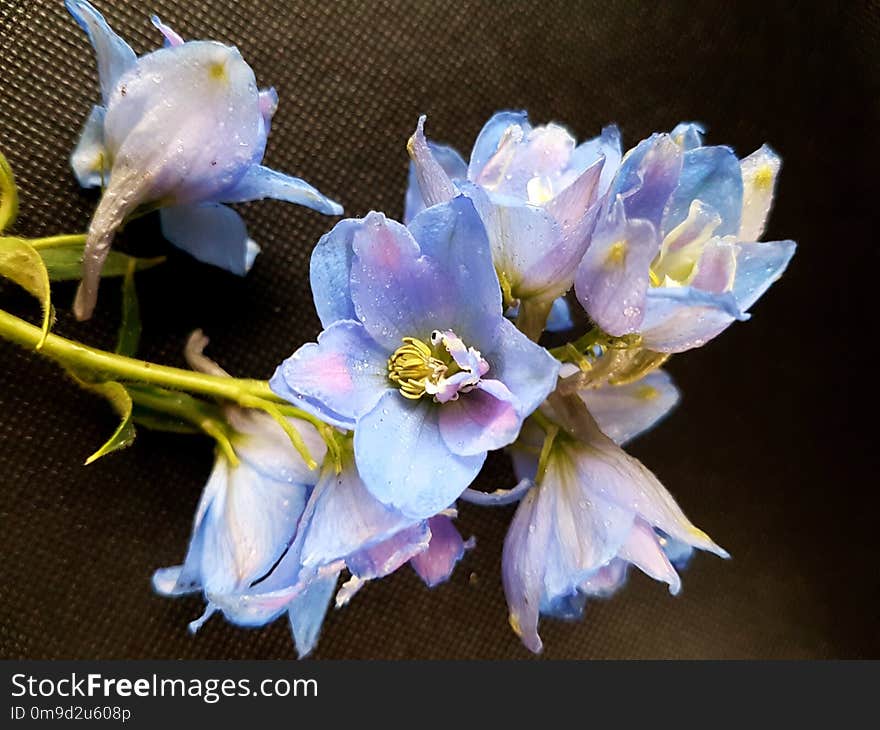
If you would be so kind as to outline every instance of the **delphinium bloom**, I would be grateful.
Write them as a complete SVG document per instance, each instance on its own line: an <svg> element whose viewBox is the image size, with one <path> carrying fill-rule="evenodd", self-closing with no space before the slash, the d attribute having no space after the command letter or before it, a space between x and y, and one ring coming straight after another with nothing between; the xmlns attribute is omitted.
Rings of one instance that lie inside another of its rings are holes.
<svg viewBox="0 0 880 730"><path fill-rule="evenodd" d="M409 146L412 161L405 208L407 221L424 207L445 201L459 191L472 199L484 222L492 250L494 264L505 295L505 305L517 313L518 327L535 340L542 331L555 302L571 288L577 266L586 251L593 225L621 157L619 132L613 125L604 129L600 137L578 144L565 128L556 124L532 127L525 112L497 112L480 131L467 164L454 149L425 141L422 117ZM566 321L562 300L558 302L554 319L558 324Z"/></svg>
<svg viewBox="0 0 880 730"><path fill-rule="evenodd" d="M535 483L521 501L505 539L502 570L504 586L510 610L510 624L528 648L537 653L543 647L537 629L540 614L573 619L581 615L588 597L609 595L622 585L630 563L655 579L667 582L673 595L680 590L680 579L674 566L685 561L694 547L727 557L727 553L687 519L670 494L649 470L621 449L601 431L578 395L553 393L536 417L527 422L513 452L518 475ZM624 421L618 431L628 437L637 435L632 423ZM606 413L606 429L613 430L614 415ZM655 412L642 421L650 426L661 414Z"/></svg>
<svg viewBox="0 0 880 730"><path fill-rule="evenodd" d="M506 446L516 438L523 420L554 389L559 364L548 352L528 339L503 317L501 296L485 231L470 199L460 196L422 211L406 227L374 212L361 219L343 221L321 240L312 255L310 284L324 330L316 343L304 345L279 367L269 384L277 394L328 422L354 432L354 457L365 486L378 500L412 518L425 519L450 506L478 474L488 451Z"/></svg>
<svg viewBox="0 0 880 730"><path fill-rule="evenodd" d="M463 540L451 521L455 513L451 510L417 521L381 504L365 489L354 464L351 437L338 436L332 459L327 454L325 442L311 424L295 419L289 420L320 467L309 469L279 424L265 413L228 406L226 412L229 448L217 450L214 467L197 508L189 549L182 565L156 571L153 582L157 592L169 596L201 592L208 603L203 616L190 624L193 632L218 610L234 623L250 626L263 625L286 612L298 651L303 656L313 649L341 570L347 569L352 576L337 593L337 605L345 604L366 581L383 577L409 563L429 587L447 580L471 543ZM207 339L197 332L186 349L187 359L195 369L224 377L226 373L201 353Z"/></svg>
<svg viewBox="0 0 880 730"><path fill-rule="evenodd" d="M283 554L295 534L309 495L319 476L318 470L309 468L294 448L279 424L266 414L230 407L227 411L234 454L218 449L214 466L197 508L189 549L182 565L157 571L154 577L154 586L161 594L174 595L201 591L209 604L205 614L192 628L197 628L224 600L225 596L245 590L254 582L265 576ZM291 419L314 458L322 459L326 446L312 425Z"/></svg>
<svg viewBox="0 0 880 730"><path fill-rule="evenodd" d="M84 257L84 274L73 309L79 319L88 319L94 309L101 271L115 234L127 217L145 210L161 208L162 230L169 240L198 259L241 275L247 272L260 248L251 240L241 216L222 203L241 203L270 197L303 205L330 215L339 215L343 209L304 181L261 166L271 119L278 102L274 89L258 90L254 74L236 48L211 41L185 41L154 17L154 22L165 37L165 47L138 58L124 40L114 33L99 12L84 0L66 0L67 8L88 35L96 52L102 102L92 109L71 160L77 178L84 187L103 187L103 193L89 228Z"/></svg>
<svg viewBox="0 0 880 730"><path fill-rule="evenodd" d="M643 347L660 352L678 352L702 345L737 319L747 319L747 311L782 273L796 250L794 241L759 242L772 201L780 160L766 145L740 161L729 147L702 145L701 128L684 123L668 134L655 134L627 152L617 172L576 277L576 294L594 323L610 335L640 334Z"/></svg>

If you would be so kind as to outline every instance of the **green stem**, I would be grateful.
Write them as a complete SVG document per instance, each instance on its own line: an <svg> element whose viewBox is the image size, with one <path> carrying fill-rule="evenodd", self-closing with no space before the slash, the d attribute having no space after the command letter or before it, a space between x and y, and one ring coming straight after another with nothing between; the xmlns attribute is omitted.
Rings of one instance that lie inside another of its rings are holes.
<svg viewBox="0 0 880 730"><path fill-rule="evenodd" d="M155 411L174 416L194 426L215 440L222 451L233 466L238 465L239 461L229 437L229 429L217 407L205 402L201 402L176 392L156 389L147 390L133 384L127 389L133 403Z"/></svg>
<svg viewBox="0 0 880 730"><path fill-rule="evenodd" d="M539 459L535 481L539 486L543 481L548 465L554 442L559 432L559 425L551 424L546 432Z"/></svg>
<svg viewBox="0 0 880 730"><path fill-rule="evenodd" d="M599 327L594 327L583 335L575 340L558 347L548 350L554 357L563 362L568 362L572 361L572 349L579 353L583 353L589 348L598 343L605 335Z"/></svg>
<svg viewBox="0 0 880 730"><path fill-rule="evenodd" d="M73 234L59 235L29 239L25 239L34 249L42 249L75 245L85 245L87 234L83 233L81 234Z"/></svg>
<svg viewBox="0 0 880 730"><path fill-rule="evenodd" d="M100 379L146 383L166 388L204 395L240 403L256 398L271 402L284 402L273 393L265 380L239 379L202 374L187 370L160 365L95 349L50 333L38 352L63 365L86 375L98 375ZM0 309L0 336L28 349L36 351L43 335L40 329Z"/></svg>

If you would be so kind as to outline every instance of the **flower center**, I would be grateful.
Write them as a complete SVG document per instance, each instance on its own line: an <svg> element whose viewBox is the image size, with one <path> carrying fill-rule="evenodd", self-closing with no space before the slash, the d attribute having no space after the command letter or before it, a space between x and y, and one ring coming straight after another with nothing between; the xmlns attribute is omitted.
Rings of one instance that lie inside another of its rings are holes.
<svg viewBox="0 0 880 730"><path fill-rule="evenodd" d="M431 348L422 341L413 337L405 337L402 344L391 356L388 361L388 369L389 379L396 384L403 396L415 400L425 394L429 385L436 385L440 380L447 370L447 365L442 361L434 356Z"/></svg>
<svg viewBox="0 0 880 730"><path fill-rule="evenodd" d="M451 331L434 330L429 344L415 337L404 337L401 344L388 359L388 379L397 386L403 396L409 399L416 400L426 395L441 403L457 399L460 393L466 393L473 389L490 367L477 350L468 347Z"/></svg>

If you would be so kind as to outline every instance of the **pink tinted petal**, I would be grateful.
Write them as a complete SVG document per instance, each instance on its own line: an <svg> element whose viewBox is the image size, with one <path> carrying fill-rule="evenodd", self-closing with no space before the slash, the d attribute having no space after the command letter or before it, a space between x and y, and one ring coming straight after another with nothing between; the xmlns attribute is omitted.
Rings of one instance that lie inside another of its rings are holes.
<svg viewBox="0 0 880 730"><path fill-rule="evenodd" d="M366 549L353 554L346 560L347 566L354 576L364 580L384 577L397 570L400 566L427 549L431 538L431 532L426 522L421 522L397 533L386 540Z"/></svg>
<svg viewBox="0 0 880 730"><path fill-rule="evenodd" d="M602 156L588 168L572 183L546 204L545 209L557 220L564 232L568 232L584 228L583 222L588 211L596 201L601 174L605 160Z"/></svg>
<svg viewBox="0 0 880 730"><path fill-rule="evenodd" d="M270 386L275 393L297 406L312 412L333 424L344 428L353 426L359 416L369 411L389 385L387 377L387 353L372 341L360 323L341 319L329 327L319 336L318 342L305 344L279 366L270 381Z"/></svg>
<svg viewBox="0 0 880 730"><path fill-rule="evenodd" d="M657 535L651 527L641 519L637 519L627 540L618 553L619 557L633 564L650 577L668 583L670 594L677 595L681 590L681 580L659 543Z"/></svg>
<svg viewBox="0 0 880 730"><path fill-rule="evenodd" d="M157 15L151 15L151 23L158 29L165 39L165 45L168 47L173 47L181 45L184 43L184 39L175 31L169 26L163 23Z"/></svg>
<svg viewBox="0 0 880 730"><path fill-rule="evenodd" d="M737 245L716 239L712 239L706 244L697 265L697 271L690 284L695 288L714 293L721 293L732 290L735 278L737 255Z"/></svg>
<svg viewBox="0 0 880 730"><path fill-rule="evenodd" d="M587 595L605 597L609 596L621 587L625 581L628 562L615 558L586 579L579 587L580 591Z"/></svg>
<svg viewBox="0 0 880 730"><path fill-rule="evenodd" d="M433 587L449 579L458 561L463 557L465 550L465 544L450 518L444 515L438 515L427 521L431 532L431 538L427 549L412 558L410 562L412 566L422 579L429 587Z"/></svg>
<svg viewBox="0 0 880 730"><path fill-rule="evenodd" d="M447 447L454 453L465 456L474 455L503 447L513 442L521 427L521 419L518 413L518 400L500 381L482 380L471 392L462 394L458 399L440 406L439 423L440 433Z"/></svg>
<svg viewBox="0 0 880 730"><path fill-rule="evenodd" d="M601 222L580 264L575 277L575 286L578 299L593 321L609 334L618 336L638 331L644 316L645 298L649 283L649 267L659 248L656 231L651 224L643 220L629 219L625 213L623 200L618 198L606 220Z"/></svg>

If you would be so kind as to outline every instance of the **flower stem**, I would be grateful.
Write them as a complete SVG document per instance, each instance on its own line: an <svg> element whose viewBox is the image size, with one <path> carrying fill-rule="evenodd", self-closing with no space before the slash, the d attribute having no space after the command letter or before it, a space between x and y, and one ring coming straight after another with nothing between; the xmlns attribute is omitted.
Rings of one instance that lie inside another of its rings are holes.
<svg viewBox="0 0 880 730"><path fill-rule="evenodd" d="M272 402L284 402L271 391L266 381L229 378L197 373L187 370L160 365L92 348L50 333L40 349L40 353L71 369L99 379L146 383L166 388L215 397L239 403L244 400L255 397ZM42 337L40 329L0 309L0 336L35 352Z"/></svg>
<svg viewBox="0 0 880 730"><path fill-rule="evenodd" d="M143 388L137 385L128 387L128 392L134 403L154 411L174 416L194 426L215 440L221 450L234 467L239 461L229 437L229 428L223 419L220 409L210 403L199 401L177 392L150 388Z"/></svg>
<svg viewBox="0 0 880 730"><path fill-rule="evenodd" d="M554 357L563 362L573 362L573 352L583 353L588 349L600 342L606 335L598 327L594 327L580 337L573 341L549 350Z"/></svg>

